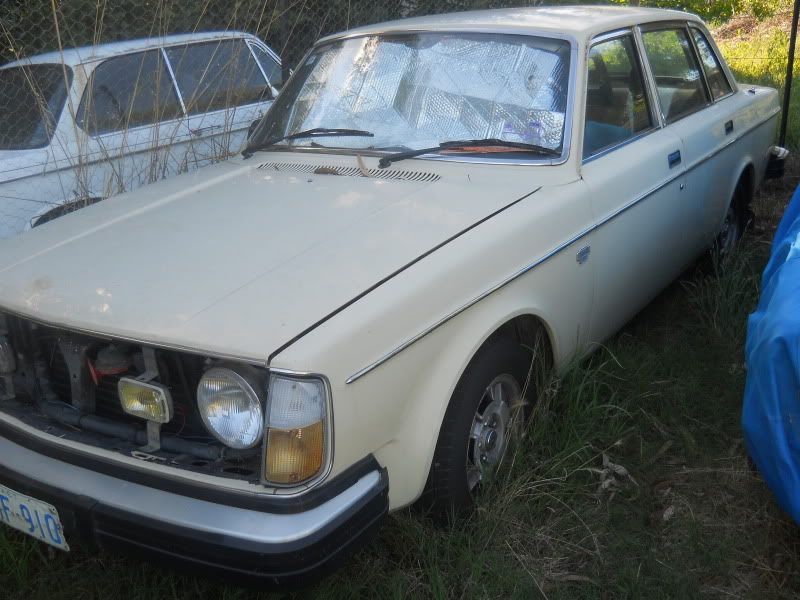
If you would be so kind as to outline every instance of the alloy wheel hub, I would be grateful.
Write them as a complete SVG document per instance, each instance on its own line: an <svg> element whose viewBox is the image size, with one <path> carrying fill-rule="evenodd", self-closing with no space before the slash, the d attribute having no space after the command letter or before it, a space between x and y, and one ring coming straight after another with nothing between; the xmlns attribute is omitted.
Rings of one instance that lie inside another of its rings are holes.
<svg viewBox="0 0 800 600"><path fill-rule="evenodd" d="M500 375L487 387L474 417L470 437L470 450L467 468L468 484L472 491L483 479L495 471L502 461L516 427L514 414L518 407L521 394L517 381L510 375Z"/></svg>

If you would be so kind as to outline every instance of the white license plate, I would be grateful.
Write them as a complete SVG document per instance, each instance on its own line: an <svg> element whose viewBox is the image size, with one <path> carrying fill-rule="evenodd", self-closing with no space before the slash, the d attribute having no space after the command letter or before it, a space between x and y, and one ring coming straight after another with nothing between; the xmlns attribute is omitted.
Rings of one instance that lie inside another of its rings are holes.
<svg viewBox="0 0 800 600"><path fill-rule="evenodd" d="M0 522L62 550L69 551L69 547L65 539L62 526L56 509L51 505L15 491L0 484Z"/></svg>

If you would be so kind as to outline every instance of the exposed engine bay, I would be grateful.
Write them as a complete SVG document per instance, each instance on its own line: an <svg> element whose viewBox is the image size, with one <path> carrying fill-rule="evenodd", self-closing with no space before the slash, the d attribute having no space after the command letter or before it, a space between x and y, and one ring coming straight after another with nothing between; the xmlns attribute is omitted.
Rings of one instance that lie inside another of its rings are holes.
<svg viewBox="0 0 800 600"><path fill-rule="evenodd" d="M115 452L144 461L158 463L215 476L258 482L261 478L262 448L258 446L244 450L230 448L218 442L204 426L193 397L203 371L215 363L210 358L85 335L41 325L21 318L0 315L0 411L38 430L59 438ZM125 411L120 399L120 381L132 381L163 390L170 402L169 419L162 423L146 421Z"/></svg>

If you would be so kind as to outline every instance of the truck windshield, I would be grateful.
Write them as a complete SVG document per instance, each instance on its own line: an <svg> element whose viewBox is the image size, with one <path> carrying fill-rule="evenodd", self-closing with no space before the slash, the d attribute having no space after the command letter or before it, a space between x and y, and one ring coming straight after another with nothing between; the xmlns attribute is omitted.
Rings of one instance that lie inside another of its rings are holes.
<svg viewBox="0 0 800 600"><path fill-rule="evenodd" d="M364 36L323 44L310 53L269 111L252 145L316 128L369 131L375 136L352 136L301 137L284 141L278 148L320 146L353 149L408 151L434 147L445 141L493 139L540 146L558 152L562 150L570 68L570 44L564 40L532 36L482 33L415 33ZM471 149L470 153L498 152L497 148L486 147Z"/></svg>
<svg viewBox="0 0 800 600"><path fill-rule="evenodd" d="M72 78L72 71L59 64L39 64L27 66L0 69L0 150L14 150L40 148L48 145L63 108Z"/></svg>

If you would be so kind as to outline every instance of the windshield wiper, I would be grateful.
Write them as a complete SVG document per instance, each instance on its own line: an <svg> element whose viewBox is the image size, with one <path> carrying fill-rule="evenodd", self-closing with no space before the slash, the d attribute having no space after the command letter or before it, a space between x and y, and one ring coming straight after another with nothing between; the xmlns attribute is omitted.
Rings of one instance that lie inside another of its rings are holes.
<svg viewBox="0 0 800 600"><path fill-rule="evenodd" d="M364 130L340 128L314 128L311 129L269 139L254 145L249 145L243 150L242 154L244 158L248 158L256 152L263 150L280 142L298 139L332 136L374 137L374 133Z"/></svg>
<svg viewBox="0 0 800 600"><path fill-rule="evenodd" d="M394 162L414 157L447 149L453 149L469 147L506 147L545 156L549 156L556 157L561 155L561 151L534 144L501 140L496 138L485 138L487 139L467 140L456 140L443 142L435 147L404 151L400 152L381 158L379 162L379 168L385 168L389 166Z"/></svg>

